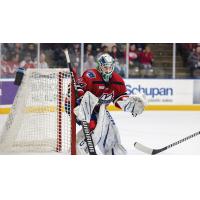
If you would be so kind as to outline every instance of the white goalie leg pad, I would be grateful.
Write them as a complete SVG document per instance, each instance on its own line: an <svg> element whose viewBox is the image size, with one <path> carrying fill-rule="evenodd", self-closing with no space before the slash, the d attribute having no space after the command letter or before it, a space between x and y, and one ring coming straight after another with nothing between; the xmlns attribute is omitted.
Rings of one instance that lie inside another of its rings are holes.
<svg viewBox="0 0 200 200"><path fill-rule="evenodd" d="M126 155L127 153L126 149L120 144L119 143L115 145L114 148L114 155Z"/></svg>
<svg viewBox="0 0 200 200"><path fill-rule="evenodd" d="M106 155L126 155L127 153L126 149L120 144L118 143L111 149L109 150L111 151L106 152Z"/></svg>
<svg viewBox="0 0 200 200"><path fill-rule="evenodd" d="M87 91L84 95L81 101L81 104L74 109L74 112L77 117L78 120L82 121L86 121L88 124L90 121L90 119L95 106L97 105L99 99L94 95L91 92Z"/></svg>
<svg viewBox="0 0 200 200"><path fill-rule="evenodd" d="M109 112L105 109L105 105L101 105L99 114L97 116L97 125L92 136L95 148L98 150L98 154L111 155L122 155L127 154L125 148L121 145L121 141L118 129L112 117ZM78 155L88 155L88 151L86 141L85 143L85 138L84 134L82 130L80 130L77 134L77 141L76 146Z"/></svg>
<svg viewBox="0 0 200 200"><path fill-rule="evenodd" d="M85 141L84 135L81 135L83 134L82 130L79 132L82 132L80 136L79 134L78 134L76 146L76 154L79 155L89 155L89 154L86 142ZM105 155L126 155L127 153L126 149L120 144L117 143L115 146L106 151L103 151ZM98 146L96 146L96 151L98 155L103 154L101 150L100 150Z"/></svg>
<svg viewBox="0 0 200 200"><path fill-rule="evenodd" d="M85 140L85 136L84 135L83 130L81 130L77 133L76 142L76 154L79 155L89 155L89 150L88 152L87 144ZM95 146L95 148L97 155L101 155L103 153L99 150L98 146ZM92 137L94 137L94 134L92 134Z"/></svg>
<svg viewBox="0 0 200 200"><path fill-rule="evenodd" d="M109 154L112 155L113 153L113 149L116 153L117 154L126 154L126 150L123 148L121 148L121 141L118 129L112 117L109 112L105 109L105 105L101 105L99 114L97 117L97 125L94 131L93 138L94 144L97 145L102 154L109 155Z"/></svg>

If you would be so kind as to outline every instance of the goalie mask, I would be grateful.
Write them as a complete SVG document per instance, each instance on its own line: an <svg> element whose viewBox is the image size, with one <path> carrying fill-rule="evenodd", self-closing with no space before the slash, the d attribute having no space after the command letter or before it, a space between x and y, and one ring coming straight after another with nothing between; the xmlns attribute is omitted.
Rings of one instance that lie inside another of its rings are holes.
<svg viewBox="0 0 200 200"><path fill-rule="evenodd" d="M114 59L108 54L103 54L97 59L98 65L97 70L101 73L102 77L105 82L108 82L112 76L112 74L114 70Z"/></svg>

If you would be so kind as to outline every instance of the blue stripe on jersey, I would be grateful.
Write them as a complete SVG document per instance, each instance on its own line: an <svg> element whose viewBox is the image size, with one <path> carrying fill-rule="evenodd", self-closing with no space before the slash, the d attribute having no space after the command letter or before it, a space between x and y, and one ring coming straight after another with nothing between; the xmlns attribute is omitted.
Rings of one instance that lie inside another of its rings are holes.
<svg viewBox="0 0 200 200"><path fill-rule="evenodd" d="M107 131L103 144L104 148L105 148L107 137L109 132L110 124L111 123L109 123Z"/></svg>

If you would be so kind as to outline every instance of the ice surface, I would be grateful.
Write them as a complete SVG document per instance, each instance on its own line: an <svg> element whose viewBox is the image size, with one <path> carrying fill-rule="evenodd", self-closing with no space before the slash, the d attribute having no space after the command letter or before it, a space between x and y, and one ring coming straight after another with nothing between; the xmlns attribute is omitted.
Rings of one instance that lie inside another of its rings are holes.
<svg viewBox="0 0 200 200"><path fill-rule="evenodd" d="M119 129L120 135L121 135L122 143L127 150L129 154L138 154L142 155L143 153L138 151L134 148L134 144L136 141L141 143L149 147L154 148L160 148L183 138L200 130L200 111L147 111L133 119L132 114L119 111L112 111L111 113ZM185 155L189 155L200 154L200 136L196 136L198 137L193 138L166 151L161 153L163 155L176 155L180 154ZM5 122L7 115L0 115L0 129ZM80 129L80 127L77 128Z"/></svg>

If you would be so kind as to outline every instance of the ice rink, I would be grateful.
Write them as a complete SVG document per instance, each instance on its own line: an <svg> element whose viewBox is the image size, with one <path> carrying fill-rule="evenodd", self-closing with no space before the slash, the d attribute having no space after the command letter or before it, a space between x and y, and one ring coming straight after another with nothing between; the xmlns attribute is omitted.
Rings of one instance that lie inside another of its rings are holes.
<svg viewBox="0 0 200 200"><path fill-rule="evenodd" d="M199 123L200 116L200 112L194 111L146 111L141 115L134 118L129 113L119 112L112 112L113 117L118 125L120 131L123 144L130 154L143 154L134 148L133 144L137 141L149 147L154 148L160 148L183 138L200 130ZM200 154L200 136L198 136L169 149L161 154L181 154L185 155L192 154Z"/></svg>
<svg viewBox="0 0 200 200"><path fill-rule="evenodd" d="M131 114L119 111L112 111L111 113L119 129L120 135L121 135L122 143L127 150L129 154L136 154L140 155L145 154L133 148L136 141L141 143L149 147L154 148L160 148L183 138L196 132L200 130L200 111L146 111L141 115L133 118ZM176 155L180 154L185 155L191 155L200 154L200 136L197 136L159 154L162 155ZM2 128L7 116L5 115L0 115L0 128Z"/></svg>

